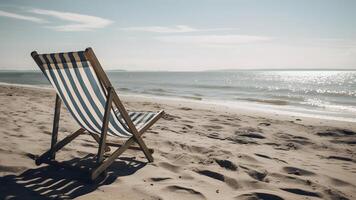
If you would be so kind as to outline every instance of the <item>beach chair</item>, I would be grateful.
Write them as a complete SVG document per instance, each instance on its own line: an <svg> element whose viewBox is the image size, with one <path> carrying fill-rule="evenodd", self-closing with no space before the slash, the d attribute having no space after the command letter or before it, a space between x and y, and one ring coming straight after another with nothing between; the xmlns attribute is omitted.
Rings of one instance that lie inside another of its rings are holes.
<svg viewBox="0 0 356 200"><path fill-rule="evenodd" d="M90 134L99 145L98 152L95 159L94 166L89 171L90 179L94 180L112 164L123 152L129 148L138 150L142 150L149 162L153 162L152 149L148 149L141 137L144 132L148 129L164 114L163 110L156 112L128 112L123 105L93 51L90 47L84 51L61 53L39 54L34 50L31 55L43 73L53 86L57 93L55 103L54 119L52 133L51 146L49 150L36 159L36 164L39 165L43 163L58 165L65 164L60 162L55 161L56 152L60 150L78 136L85 133ZM58 129L60 116L60 109L62 101L75 120L81 128L63 139L57 142ZM123 144L110 143L106 141L107 135L115 136L126 139ZM110 151L110 147L118 147L113 153L108 156L104 155L105 151ZM138 147L132 146L133 143L137 143Z"/></svg>

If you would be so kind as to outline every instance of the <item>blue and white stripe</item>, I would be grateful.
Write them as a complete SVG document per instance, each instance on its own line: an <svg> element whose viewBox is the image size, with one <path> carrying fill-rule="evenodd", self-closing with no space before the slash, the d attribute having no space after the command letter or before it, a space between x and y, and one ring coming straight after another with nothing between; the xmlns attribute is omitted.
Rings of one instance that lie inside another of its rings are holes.
<svg viewBox="0 0 356 200"><path fill-rule="evenodd" d="M100 134L103 122L102 120L105 112L106 98L107 91L102 86L94 70L89 61L85 58L84 51L78 52L61 53L49 54L42 54L38 55L41 62L41 69L47 78L54 87L67 108L79 125L90 132ZM110 112L108 130L108 134L123 137L129 137L132 135L119 112L113 108ZM156 113L150 112L129 112L129 115L137 129L141 128L154 117Z"/></svg>

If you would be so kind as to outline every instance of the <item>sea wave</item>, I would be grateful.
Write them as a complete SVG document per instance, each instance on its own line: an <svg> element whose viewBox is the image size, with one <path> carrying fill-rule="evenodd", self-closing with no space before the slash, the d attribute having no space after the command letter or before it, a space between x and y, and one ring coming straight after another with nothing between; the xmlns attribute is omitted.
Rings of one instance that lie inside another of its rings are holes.
<svg viewBox="0 0 356 200"><path fill-rule="evenodd" d="M327 101L323 101L319 99L315 99L315 98L313 99L308 99L305 101L300 103L300 104L307 105L309 106L322 108L332 110L337 111L344 110L342 111L352 112L356 113L356 106L345 105L339 104L334 104L332 103Z"/></svg>
<svg viewBox="0 0 356 200"><path fill-rule="evenodd" d="M263 103L277 105L288 105L289 103L289 101L276 99L266 99L250 98L236 98L236 100L241 100L253 102Z"/></svg>
<svg viewBox="0 0 356 200"><path fill-rule="evenodd" d="M177 96L179 97L187 99L198 100L203 100L203 98L202 97L190 96Z"/></svg>
<svg viewBox="0 0 356 200"><path fill-rule="evenodd" d="M160 92L164 93L169 92L167 90L160 88L154 88L147 90L149 91L156 92L160 93Z"/></svg>
<svg viewBox="0 0 356 200"><path fill-rule="evenodd" d="M350 88L346 90L345 88L343 89L337 88L333 89L327 88L317 88L305 87L298 85L287 87L283 87L283 85L278 86L264 85L255 85L251 83L250 85L220 85L198 84L190 84L180 83L178 84L168 83L164 86L168 86L171 88L188 88L194 90L204 89L207 90L217 90L222 93L222 92L226 91L226 92L230 91L254 93L255 92L264 92L272 94L272 93L279 94L288 94L311 95L318 95L336 97L356 97L356 90L353 90ZM151 90L163 90L159 89L155 88Z"/></svg>

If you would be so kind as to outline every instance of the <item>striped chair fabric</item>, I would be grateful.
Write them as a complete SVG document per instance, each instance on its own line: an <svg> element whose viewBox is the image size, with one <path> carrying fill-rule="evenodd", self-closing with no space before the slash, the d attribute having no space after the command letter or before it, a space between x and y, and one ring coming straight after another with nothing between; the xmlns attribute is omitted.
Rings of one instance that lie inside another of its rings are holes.
<svg viewBox="0 0 356 200"><path fill-rule="evenodd" d="M77 52L62 53L46 54L39 54L40 66L41 70L56 90L59 96L71 114L81 127L92 133L100 134L102 127L105 109L107 92L103 87L90 63L86 58L83 51ZM123 119L118 110L113 105L109 118L108 134L123 137L128 137L132 136L126 123ZM142 127L154 117L156 113L152 112L129 112L129 115L138 130Z"/></svg>

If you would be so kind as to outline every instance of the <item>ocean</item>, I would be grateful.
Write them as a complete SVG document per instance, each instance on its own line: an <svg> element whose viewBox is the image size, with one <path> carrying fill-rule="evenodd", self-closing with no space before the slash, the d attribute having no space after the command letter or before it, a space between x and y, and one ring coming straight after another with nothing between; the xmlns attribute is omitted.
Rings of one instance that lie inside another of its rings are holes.
<svg viewBox="0 0 356 200"><path fill-rule="evenodd" d="M195 72L138 72L116 71L109 71L108 75L112 83L119 93L180 99L226 105L236 107L249 107L256 109L270 110L276 112L289 112L296 116L303 115L336 119L356 122L356 71L280 71L268 70L266 71L217 71ZM4 71L0 73L0 82L18 84L34 85L48 87L49 83L40 72Z"/></svg>

